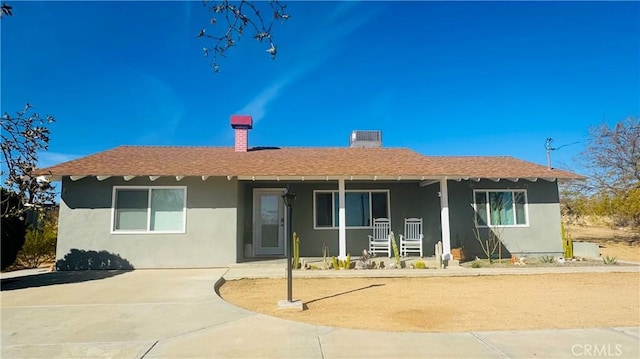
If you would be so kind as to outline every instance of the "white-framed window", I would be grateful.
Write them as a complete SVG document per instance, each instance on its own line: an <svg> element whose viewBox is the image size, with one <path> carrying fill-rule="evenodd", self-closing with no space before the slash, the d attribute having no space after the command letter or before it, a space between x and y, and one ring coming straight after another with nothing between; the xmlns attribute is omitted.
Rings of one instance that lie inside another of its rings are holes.
<svg viewBox="0 0 640 359"><path fill-rule="evenodd" d="M364 228L371 227L373 218L389 218L390 212L389 190L347 190L345 193L345 204L346 226L352 228ZM339 224L339 192L330 190L314 190L313 208L314 214L314 229L338 228Z"/></svg>
<svg viewBox="0 0 640 359"><path fill-rule="evenodd" d="M112 210L111 233L185 233L186 223L186 186L114 186L112 200Z"/></svg>
<svg viewBox="0 0 640 359"><path fill-rule="evenodd" d="M474 190L474 206L476 219L478 227L499 226L528 226L528 210L527 193L525 189L507 190L495 190Z"/></svg>

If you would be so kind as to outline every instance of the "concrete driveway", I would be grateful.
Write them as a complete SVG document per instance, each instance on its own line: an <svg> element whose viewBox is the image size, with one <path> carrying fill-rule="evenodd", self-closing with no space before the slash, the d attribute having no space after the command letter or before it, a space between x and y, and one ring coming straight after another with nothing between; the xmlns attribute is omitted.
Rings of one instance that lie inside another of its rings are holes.
<svg viewBox="0 0 640 359"><path fill-rule="evenodd" d="M461 333L387 333L325 327L282 320L243 310L225 302L215 294L214 286L224 275L235 276L227 268L217 269L157 270L37 273L29 272L3 275L1 296L2 358L317 358L419 358L426 357L449 358L531 358L535 357L556 358L607 356L622 358L640 358L640 328L616 328Z"/></svg>

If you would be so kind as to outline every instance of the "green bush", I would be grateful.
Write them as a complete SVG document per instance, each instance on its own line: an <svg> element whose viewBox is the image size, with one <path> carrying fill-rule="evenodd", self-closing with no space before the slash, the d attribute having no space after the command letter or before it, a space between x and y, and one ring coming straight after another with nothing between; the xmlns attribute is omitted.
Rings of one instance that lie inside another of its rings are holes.
<svg viewBox="0 0 640 359"><path fill-rule="evenodd" d="M422 261L416 261L415 264L414 263L416 269L425 269L426 267L425 263Z"/></svg>
<svg viewBox="0 0 640 359"><path fill-rule="evenodd" d="M617 265L617 257L613 256L606 256L604 257L603 258L603 263L606 265Z"/></svg>
<svg viewBox="0 0 640 359"><path fill-rule="evenodd" d="M471 263L471 267L474 268L479 268L483 267L483 265L481 261L474 261Z"/></svg>
<svg viewBox="0 0 640 359"><path fill-rule="evenodd" d="M26 268L36 268L45 262L54 259L55 255L57 239L57 219L53 216L49 216L41 219L38 227L30 227L26 232L24 245L18 253L17 258L20 265Z"/></svg>

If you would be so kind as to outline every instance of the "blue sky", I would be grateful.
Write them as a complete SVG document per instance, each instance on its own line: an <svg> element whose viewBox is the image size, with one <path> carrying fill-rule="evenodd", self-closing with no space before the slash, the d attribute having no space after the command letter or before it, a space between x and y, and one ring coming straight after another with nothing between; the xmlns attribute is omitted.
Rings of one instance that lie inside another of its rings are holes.
<svg viewBox="0 0 640 359"><path fill-rule="evenodd" d="M347 146L351 130L382 130L384 147L408 147L427 155L508 155L545 165L545 138L552 137L556 146L580 142L553 152L553 166L580 171L573 159L584 147L589 127L640 115L640 2L288 2L291 20L273 27L279 55L273 62L260 44L247 36L220 61L221 73L214 74L202 52L205 41L195 36L211 17L200 2L12 2L14 16L1 19L1 112L15 113L28 101L40 112L55 115L49 153L41 155L44 166L124 145L160 145L233 146L233 133L228 121L231 115L240 113L254 115L254 127L249 136L250 146Z"/></svg>

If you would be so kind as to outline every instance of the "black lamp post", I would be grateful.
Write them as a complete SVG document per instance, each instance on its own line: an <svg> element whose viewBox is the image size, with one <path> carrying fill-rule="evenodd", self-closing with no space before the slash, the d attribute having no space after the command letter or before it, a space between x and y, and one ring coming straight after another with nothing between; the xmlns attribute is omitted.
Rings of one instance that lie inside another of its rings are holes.
<svg viewBox="0 0 640 359"><path fill-rule="evenodd" d="M292 303L292 260L293 244L292 221L292 213L295 200L296 194L290 191L288 187L282 197L287 208L288 231L287 262L287 301Z"/></svg>

